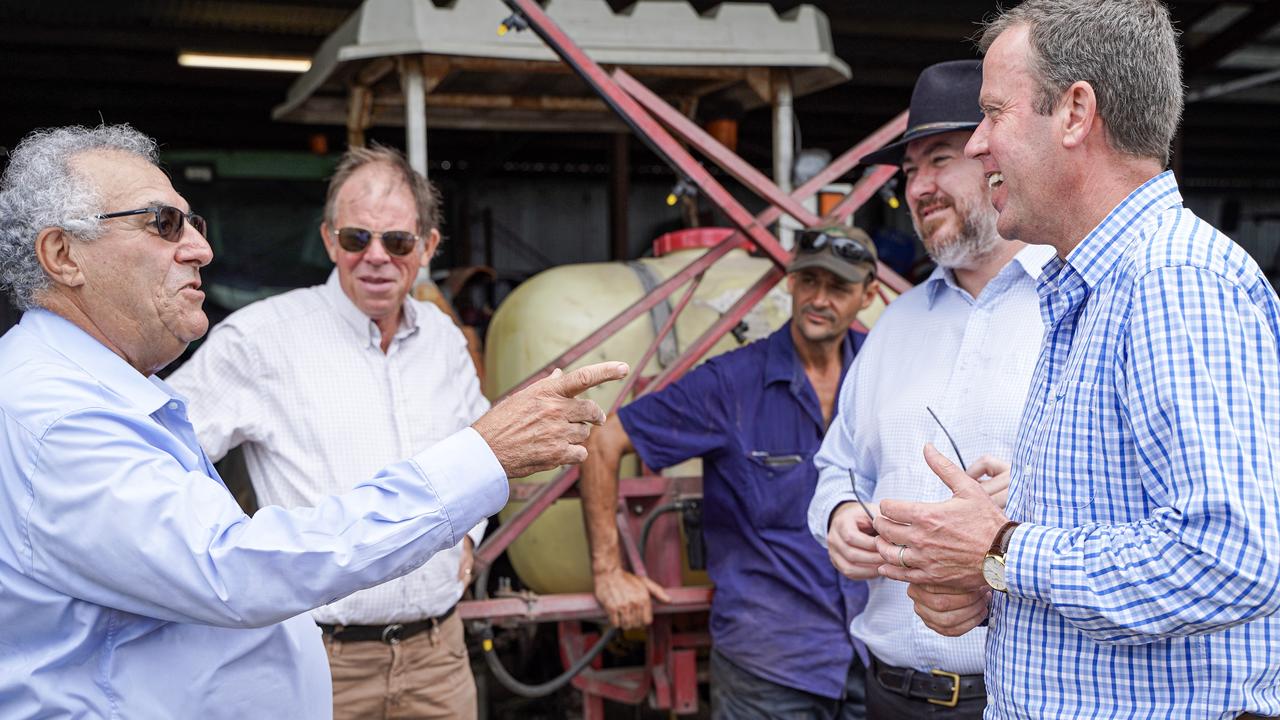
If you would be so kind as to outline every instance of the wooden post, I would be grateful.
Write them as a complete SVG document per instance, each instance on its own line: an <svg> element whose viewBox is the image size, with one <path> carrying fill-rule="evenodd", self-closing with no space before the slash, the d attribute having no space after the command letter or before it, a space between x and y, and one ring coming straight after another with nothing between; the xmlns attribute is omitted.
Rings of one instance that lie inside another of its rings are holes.
<svg viewBox="0 0 1280 720"><path fill-rule="evenodd" d="M627 260L629 255L629 213L630 173L629 150L630 136L626 133L615 133L612 137L612 149L611 180L609 188L609 201L611 246L610 259L614 261Z"/></svg>

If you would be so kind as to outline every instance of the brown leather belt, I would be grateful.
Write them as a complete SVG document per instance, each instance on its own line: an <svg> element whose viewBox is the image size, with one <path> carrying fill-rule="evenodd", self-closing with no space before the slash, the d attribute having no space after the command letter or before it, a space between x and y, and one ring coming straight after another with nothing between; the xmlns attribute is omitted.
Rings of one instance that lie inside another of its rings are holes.
<svg viewBox="0 0 1280 720"><path fill-rule="evenodd" d="M982 674L963 675L936 669L926 673L909 668L901 668L885 665L873 657L872 661L874 677L884 689L911 699L923 699L930 703L947 707L956 707L959 701L986 697L985 683Z"/></svg>
<svg viewBox="0 0 1280 720"><path fill-rule="evenodd" d="M320 623L319 626L324 634L329 635L332 639L345 642L377 641L393 645L426 631L436 628L456 611L456 604L441 615L423 620L409 623L395 623L384 625L333 625Z"/></svg>

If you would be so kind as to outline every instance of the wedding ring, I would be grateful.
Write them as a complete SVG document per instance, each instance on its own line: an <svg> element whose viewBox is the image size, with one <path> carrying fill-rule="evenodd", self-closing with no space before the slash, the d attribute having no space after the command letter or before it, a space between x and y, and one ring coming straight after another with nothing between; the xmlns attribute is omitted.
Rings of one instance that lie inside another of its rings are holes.
<svg viewBox="0 0 1280 720"><path fill-rule="evenodd" d="M898 558L898 562L901 567L909 569L911 567L906 564L904 557L905 551L907 550L907 546L904 545L900 547Z"/></svg>

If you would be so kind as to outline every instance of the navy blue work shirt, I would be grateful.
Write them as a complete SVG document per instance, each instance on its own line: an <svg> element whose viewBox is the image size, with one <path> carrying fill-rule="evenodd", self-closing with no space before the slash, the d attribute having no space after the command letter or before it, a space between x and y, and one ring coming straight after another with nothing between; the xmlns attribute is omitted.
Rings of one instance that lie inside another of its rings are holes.
<svg viewBox="0 0 1280 720"><path fill-rule="evenodd" d="M714 646L735 664L762 679L829 698L842 698L854 649L847 627L866 602L866 583L847 580L834 569L824 548L814 541L807 528L807 509L818 479L813 460L826 431L819 401L796 352L789 322L767 338L707 361L664 390L641 398L620 409L619 417L640 458L651 468L661 469L697 456L703 459L703 518L709 575L716 588L711 609L710 630ZM849 331L842 348L842 379L865 335Z"/></svg>

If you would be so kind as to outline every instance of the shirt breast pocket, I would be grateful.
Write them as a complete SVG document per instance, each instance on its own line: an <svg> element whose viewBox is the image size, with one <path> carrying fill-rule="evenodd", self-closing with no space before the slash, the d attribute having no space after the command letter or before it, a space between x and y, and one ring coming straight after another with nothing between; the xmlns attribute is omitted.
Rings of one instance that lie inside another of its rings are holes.
<svg viewBox="0 0 1280 720"><path fill-rule="evenodd" d="M1121 456L1121 432L1114 408L1114 389L1110 386L1081 381L1068 383L1054 395L1049 413L1048 432L1042 435L1041 458L1032 472L1035 504L1070 511L1082 511L1093 503L1096 482L1107 475L1109 465ZM1076 522L1084 518L1064 518Z"/></svg>
<svg viewBox="0 0 1280 720"><path fill-rule="evenodd" d="M813 468L811 453L779 451L753 451L748 454L748 465L753 470L748 480L750 493L745 499L748 504L748 511L753 527L760 529L793 529L806 527L808 506L816 486L816 474Z"/></svg>

